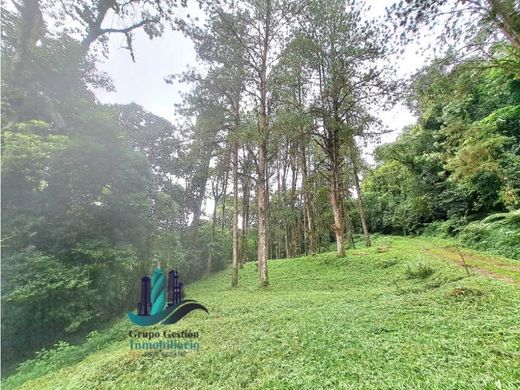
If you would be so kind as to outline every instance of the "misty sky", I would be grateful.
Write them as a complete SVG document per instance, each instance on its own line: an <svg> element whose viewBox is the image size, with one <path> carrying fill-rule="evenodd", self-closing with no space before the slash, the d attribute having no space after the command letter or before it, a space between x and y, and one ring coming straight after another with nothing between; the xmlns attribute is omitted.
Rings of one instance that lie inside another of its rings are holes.
<svg viewBox="0 0 520 390"><path fill-rule="evenodd" d="M193 46L190 40L177 31L167 31L162 37L149 40L144 31L137 31L135 35L134 47L136 62L132 62L128 51L124 47L124 35L111 35L110 40L110 53L108 58L100 65L100 69L108 73L112 79L116 88L116 92L96 91L97 96L102 103L126 103L135 102L155 114L175 122L174 104L181 101L179 90L186 91L190 87L182 84L165 84L164 77L170 74L182 72L188 68L197 66L196 58ZM414 122L414 118L410 112L402 106L398 106L389 112L383 112L378 115L393 132L384 136L383 141L392 141L405 126ZM422 56L415 54L414 49L410 49L405 58L398 60L397 67L400 76L408 75L423 64ZM385 7L393 3L393 0L368 0L372 16L384 16ZM200 10L187 8L183 13L200 14Z"/></svg>

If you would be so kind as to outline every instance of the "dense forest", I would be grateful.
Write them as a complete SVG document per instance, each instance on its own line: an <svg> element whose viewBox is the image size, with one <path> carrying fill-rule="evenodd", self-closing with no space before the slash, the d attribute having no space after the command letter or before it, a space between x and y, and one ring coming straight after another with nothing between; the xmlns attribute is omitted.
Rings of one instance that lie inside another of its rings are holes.
<svg viewBox="0 0 520 390"><path fill-rule="evenodd" d="M385 18L372 21L363 1L328 1L252 0L197 3L205 19L182 17L179 10L191 6L188 1L75 1L16 0L2 6L2 334L3 373L11 371L17 363L60 340L77 341L135 306L137 280L159 261L165 267L175 267L188 283L230 265L230 286L238 286L243 263L257 262L259 286L269 285L268 260L331 251L346 257L350 248L371 245L372 234L455 236L467 245L520 259L520 7L516 0L413 0L390 5ZM164 75L167 83L184 83L191 89L174 108L178 119L174 124L135 105L100 104L93 90L114 88L111 79L98 69L112 35L122 35L133 60L133 33L141 28L153 39L168 29L180 30L192 40L200 67L180 74ZM394 61L410 44L421 40L421 32L432 30L438 51L411 79L397 78ZM377 144L388 130L374 112L390 108L401 101L418 117L415 125L405 128L395 142L377 146L372 163L364 147Z"/></svg>

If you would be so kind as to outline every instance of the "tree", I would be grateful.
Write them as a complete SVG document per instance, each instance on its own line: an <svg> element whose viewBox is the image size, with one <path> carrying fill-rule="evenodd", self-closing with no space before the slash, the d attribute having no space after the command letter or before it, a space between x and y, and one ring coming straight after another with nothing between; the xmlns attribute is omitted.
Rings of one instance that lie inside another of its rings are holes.
<svg viewBox="0 0 520 390"><path fill-rule="evenodd" d="M517 125L520 113L518 101L519 84L512 72L492 66L493 60L472 60L463 61L455 67L438 64L427 67L427 71L421 72L414 78L410 99L411 105L419 117L418 123L405 131L396 142L377 148L378 165L367 177L363 185L363 191L367 206L367 218L370 228L387 233L418 234L434 221L449 221L446 234L455 234L469 221L494 212L501 212L518 208L520 182L516 174L519 160L517 146L520 138Z"/></svg>
<svg viewBox="0 0 520 390"><path fill-rule="evenodd" d="M220 107L224 114L227 142L231 148L232 182L233 190L232 213L232 286L237 286L238 282L239 256L238 206L239 196L238 178L239 174L239 153L240 141L238 133L241 123L241 106L245 84L245 71L243 61L244 47L236 42L233 36L229 35L225 25L233 15L221 13L221 18L210 19L202 29L195 26L186 26L184 32L193 40L198 56L210 66L208 73L204 80L204 85L211 93L214 105ZM240 26L240 21L236 20L233 24L238 29L237 33L242 36L245 30L245 26Z"/></svg>
<svg viewBox="0 0 520 390"><path fill-rule="evenodd" d="M303 34L308 41L308 62L317 83L317 93L313 101L311 112L316 120L314 134L318 143L325 153L327 160L327 169L330 188L330 201L333 213L338 256L345 256L344 236L345 232L345 220L343 204L343 198L346 194L343 177L345 145L349 143L354 135L361 135L376 120L367 113L367 106L378 96L382 96L382 92L389 92L388 81L384 76L384 68L374 65L385 56L386 48L381 42L385 41L379 28L368 21L362 19L363 7L353 2L332 1L325 4L318 2L311 2L305 13Z"/></svg>
<svg viewBox="0 0 520 390"><path fill-rule="evenodd" d="M520 4L514 0L468 0L464 1L448 0L413 0L396 3L388 9L388 17L394 24L395 30L400 32L400 39L402 43L409 43L414 37L421 36L422 26L434 31L440 25L445 26L441 31L435 32L438 41L443 49L447 47L450 55L443 60L474 55L486 57L492 59L489 63L519 72L520 50ZM510 47L506 47L501 50L497 50L497 46L504 46L503 38L509 43Z"/></svg>
<svg viewBox="0 0 520 390"><path fill-rule="evenodd" d="M267 262L268 251L267 240L268 192L268 143L270 130L268 120L268 109L271 90L272 72L287 33L287 21L299 7L296 3L283 0L269 0L265 1L252 0L239 3L231 3L229 7L231 11L226 13L221 6L213 6L209 8L209 17L213 19L219 19L222 27L230 37L236 40L243 50L244 68L248 82L246 88L247 93L254 99L258 112L258 125L257 148L255 161L257 174L258 252L259 284L265 287L268 283Z"/></svg>
<svg viewBox="0 0 520 390"><path fill-rule="evenodd" d="M356 144L355 140L353 136L348 144L348 154L350 161L352 170L353 182L354 186L356 190L358 211L360 219L366 247L371 247L371 242L365 214L365 208L363 196L361 189L359 177L360 170L359 167L361 159L358 147Z"/></svg>
<svg viewBox="0 0 520 390"><path fill-rule="evenodd" d="M176 9L180 6L185 7L188 0L164 0L160 2L153 2L142 0L121 1L117 0L91 0L87 1L71 0L62 0L46 4L46 11L53 16L57 26L63 29L68 33L81 35L81 46L86 53L96 41L100 41L103 51L107 53L108 34L124 34L131 58L135 61L135 57L133 49L133 33L139 29L143 29L150 39L160 36L167 25L174 28L181 20L176 14ZM68 27L72 24L76 27Z"/></svg>
<svg viewBox="0 0 520 390"><path fill-rule="evenodd" d="M66 34L52 35L43 27L38 1L24 1L16 5L18 12L8 12L2 15L2 164L2 277L3 292L2 297L2 337L9 341L1 346L7 371L16 363L39 349L50 346L59 339L68 340L82 336L134 304L133 286L145 267L144 261L150 253L149 243L156 227L149 218L151 193L155 192L150 165L145 155L133 147L120 121L120 107L98 105L89 86L110 87L109 80L95 69L95 58L85 55L80 43Z"/></svg>
<svg viewBox="0 0 520 390"><path fill-rule="evenodd" d="M295 208L296 196L296 189L298 172L301 168L302 180L301 186L303 209L303 224L304 246L307 252L316 254L316 241L313 210L311 205L312 201L312 194L309 188L309 166L308 159L310 143L312 142L311 132L312 126L312 117L308 110L308 99L312 88L311 77L312 72L307 65L306 50L305 46L308 42L299 34L295 34L282 54L277 69L274 85L277 104L273 109L278 128L289 148L291 175L291 205L292 209L291 218L298 218ZM286 161L286 155L282 153L280 157ZM297 239L293 236L293 242ZM297 229L293 229L294 234Z"/></svg>

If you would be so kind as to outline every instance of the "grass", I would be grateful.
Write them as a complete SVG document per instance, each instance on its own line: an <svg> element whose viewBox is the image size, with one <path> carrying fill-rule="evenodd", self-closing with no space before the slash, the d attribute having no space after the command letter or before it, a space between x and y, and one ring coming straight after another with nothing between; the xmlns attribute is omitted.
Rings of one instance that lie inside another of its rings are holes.
<svg viewBox="0 0 520 390"><path fill-rule="evenodd" d="M373 247L348 251L347 258L337 258L333 253L269 262L270 286L263 289L257 287L256 266L250 262L241 272L239 288L229 288L230 272L225 271L187 287L188 295L207 306L211 314L193 313L177 324L166 327L172 330L194 330L199 332L200 349L178 356L157 352L142 352L129 349L128 330L137 328L124 319L108 330L95 334L82 346L64 346L22 366L17 373L3 381L3 389L346 389L519 389L520 382L520 289L514 278L499 280L500 274L478 272L468 252L464 251L472 271L469 276L452 256L451 241L437 239L378 237ZM516 264L506 259L471 252L487 258L486 264Z"/></svg>
<svg viewBox="0 0 520 390"><path fill-rule="evenodd" d="M420 263L418 265L412 268L409 264L406 271L406 275L408 279L425 279L432 275L435 271L435 269L431 266Z"/></svg>

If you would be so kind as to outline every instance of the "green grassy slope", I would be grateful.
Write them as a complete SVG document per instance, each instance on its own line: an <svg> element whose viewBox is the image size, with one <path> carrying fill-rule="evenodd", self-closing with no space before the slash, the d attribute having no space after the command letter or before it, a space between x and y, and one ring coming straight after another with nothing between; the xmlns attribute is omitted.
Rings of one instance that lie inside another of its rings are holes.
<svg viewBox="0 0 520 390"><path fill-rule="evenodd" d="M507 275L501 276L501 266L492 271L470 269L470 276L448 255L450 242L438 239L382 237L377 239L373 247L349 251L347 258L338 258L332 254L269 262L270 287L263 289L256 287L256 265L247 264L240 277L240 288L229 289L229 272L225 271L188 287L188 295L207 306L211 314L193 313L177 324L167 327L173 330L194 330L200 333L200 350L177 356L159 352L141 352L129 349L128 329L137 329L124 319L109 330L100 332L78 347L64 347L22 367L17 373L3 382L3 388L44 389L416 389L520 389L520 291L517 262L486 256L487 262L496 261L507 266ZM470 260L476 253L463 252Z"/></svg>

